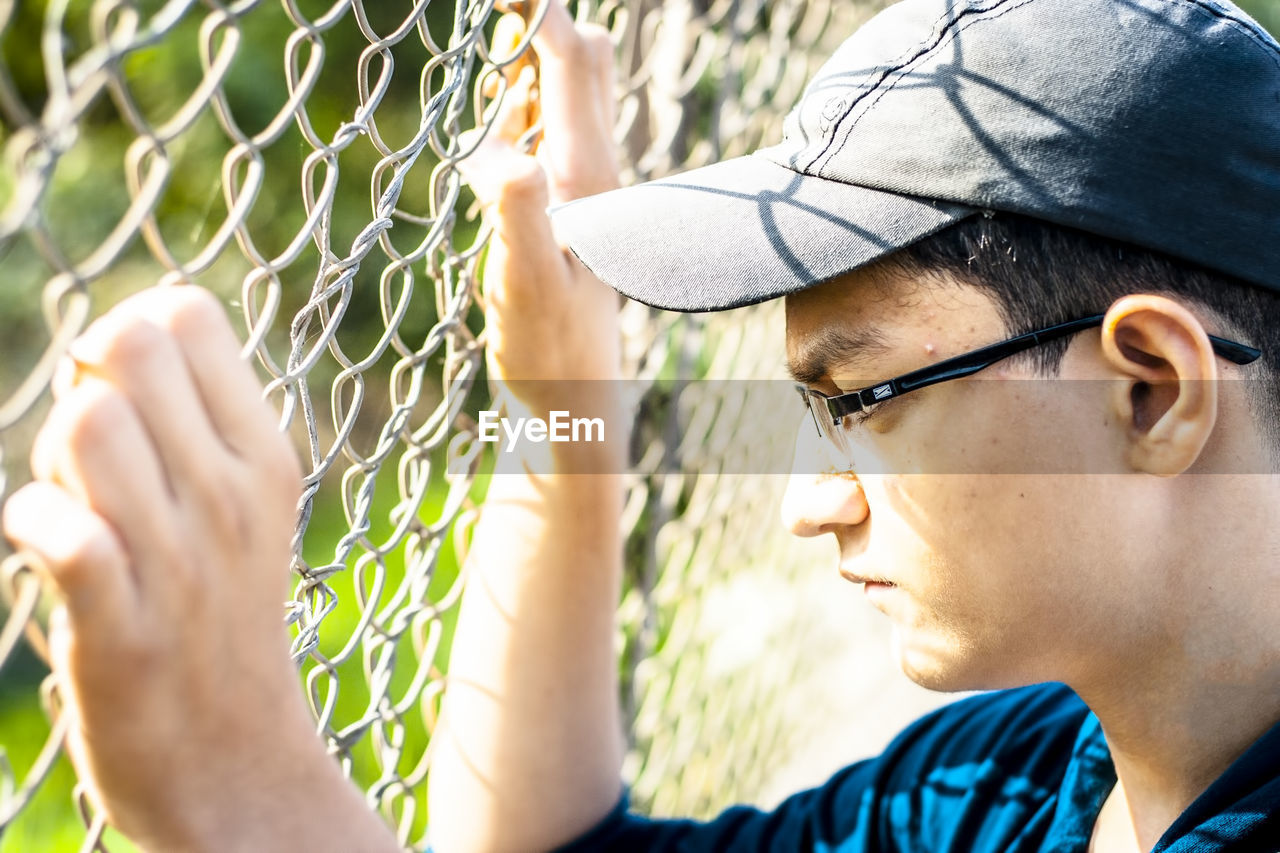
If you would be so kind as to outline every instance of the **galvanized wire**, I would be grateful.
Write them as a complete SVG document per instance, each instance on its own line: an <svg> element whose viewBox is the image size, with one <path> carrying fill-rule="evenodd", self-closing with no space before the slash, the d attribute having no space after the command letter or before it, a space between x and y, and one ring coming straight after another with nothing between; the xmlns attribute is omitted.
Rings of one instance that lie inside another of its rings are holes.
<svg viewBox="0 0 1280 853"><path fill-rule="evenodd" d="M221 294L240 316L247 345L287 428L297 436L307 470L294 541L293 651L317 722L339 760L410 846L422 843L424 784L452 614L466 579L455 571L480 492L475 474L484 464L467 415L484 396L476 282L487 232L459 174L460 135L485 113L482 80L495 74L489 45L494 0L405 3L394 13L368 2L57 0L32 4L0 0L0 113L5 163L0 171L0 250L9 258L5 339L25 342L0 385L0 438L6 494L25 477L25 458L57 359L92 317L131 290L154 283L198 282ZM629 533L628 591L622 605L625 697L633 744L628 766L637 803L656 810L706 812L755 790L764 768L790 745L773 715L775 690L802 657L804 620L765 611L758 629L786 640L765 665L725 650L700 614L746 580L785 576L787 557L760 517L778 496L775 480L663 474L655 461L636 467L624 522ZM609 25L619 58L617 139L627 181L642 180L746 152L779 137L782 117L820 61L878 4L811 0L627 0L577 5L576 15ZM767 311L712 320L657 315L633 304L624 313L630 369L651 379L714 347L713 372L743 378L776 375L778 318ZM47 739L34 762L15 768L0 753L0 834L15 825L54 767L62 735L55 683L45 679ZM24 642L42 652L40 587L22 554L5 563L6 610L0 633L0 673ZM639 425L649 460L683 452L716 417L653 404ZM282 102L248 124L239 74L247 61L284 80ZM105 226L78 228L77 181L103 185ZM83 849L107 849L103 824L78 791L75 803L87 826ZM185 175L217 162L208 192L194 198ZM279 34L272 57L257 56L244 46L266 30ZM176 56L188 75L159 81L152 64ZM31 32L38 32L39 79L10 59L29 57ZM354 45L338 78L328 53ZM334 85L345 95L336 122L329 105ZM364 206L352 205L350 188L368 188ZM730 727L731 706L748 722Z"/></svg>

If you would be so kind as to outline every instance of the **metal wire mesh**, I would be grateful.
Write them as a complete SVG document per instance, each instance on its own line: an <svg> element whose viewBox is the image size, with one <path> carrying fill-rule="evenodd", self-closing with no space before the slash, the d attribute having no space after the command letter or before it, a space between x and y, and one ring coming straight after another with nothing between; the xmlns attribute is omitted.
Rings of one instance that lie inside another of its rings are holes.
<svg viewBox="0 0 1280 853"><path fill-rule="evenodd" d="M0 372L0 441L7 494L23 478L31 434L41 420L54 363L91 318L127 293L154 283L197 282L225 297L309 468L295 538L294 652L317 720L347 770L410 846L421 844L425 830L424 781L456 603L465 579L458 570L486 467L464 406L484 394L476 279L487 232L455 166L468 155L457 138L484 114L483 78L512 56L491 56L493 0L413 3L93 0L0 1L0 115L5 164L0 172L0 248L5 276L0 317L9 351ZM633 740L628 770L637 804L654 810L705 813L754 791L771 759L790 745L776 714L778 685L794 675L806 637L801 613L762 612L749 639L716 630L715 608L734 606L736 585L785 576L788 559L760 516L776 501L778 483L766 477L664 474L656 459L702 441L718 414L647 405L636 427L646 454L632 475L627 511L628 585L621 612L624 701ZM577 5L576 14L609 25L619 57L617 139L629 182L747 152L779 135L781 118L821 59L880 4L806 0L627 0ZM0 710L42 705L38 724L0 729L0 839L40 839L40 849L118 847L77 794L87 828L69 840L33 818L44 789L58 788L61 731L56 686L41 667L44 601L32 571L17 554L3 565L7 605L0 634ZM664 317L632 304L624 315L630 367L643 378L698 371L743 378L777 375L774 309L717 319ZM753 642L775 646L763 666Z"/></svg>

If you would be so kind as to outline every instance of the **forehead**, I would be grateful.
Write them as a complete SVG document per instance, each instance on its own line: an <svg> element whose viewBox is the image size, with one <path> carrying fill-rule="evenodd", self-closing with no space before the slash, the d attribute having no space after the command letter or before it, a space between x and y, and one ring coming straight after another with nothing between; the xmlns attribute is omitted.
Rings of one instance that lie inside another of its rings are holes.
<svg viewBox="0 0 1280 853"><path fill-rule="evenodd" d="M787 296L785 300L788 349L832 327L842 327L850 330L882 325L896 315L908 312L916 300L912 298L912 291L921 289L924 285L905 278L870 269L861 269Z"/></svg>
<svg viewBox="0 0 1280 853"><path fill-rule="evenodd" d="M975 288L942 278L913 278L875 268L858 270L785 298L787 360L796 380L812 383L832 376L836 367L859 375L907 362L905 370L1002 339L1004 326L993 300Z"/></svg>

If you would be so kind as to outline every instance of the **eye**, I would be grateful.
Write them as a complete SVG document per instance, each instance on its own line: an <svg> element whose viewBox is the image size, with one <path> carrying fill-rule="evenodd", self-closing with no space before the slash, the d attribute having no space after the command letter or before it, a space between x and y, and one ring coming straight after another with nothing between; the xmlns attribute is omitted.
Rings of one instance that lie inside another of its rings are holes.
<svg viewBox="0 0 1280 853"><path fill-rule="evenodd" d="M880 410L884 408L885 403L877 403L862 411L849 414L842 419L842 426L845 430L865 424L875 416Z"/></svg>
<svg viewBox="0 0 1280 853"><path fill-rule="evenodd" d="M891 422L887 422L883 425L878 422L883 419L884 413L894 407L898 402L898 398L894 397L871 405L862 411L849 414L842 419L841 428L846 431L851 431L866 426L870 429L879 432L885 431Z"/></svg>

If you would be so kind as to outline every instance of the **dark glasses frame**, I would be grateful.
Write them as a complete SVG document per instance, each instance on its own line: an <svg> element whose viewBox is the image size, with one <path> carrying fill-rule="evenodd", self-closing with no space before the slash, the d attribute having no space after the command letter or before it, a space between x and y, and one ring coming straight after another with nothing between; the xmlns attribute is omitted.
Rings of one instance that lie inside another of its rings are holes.
<svg viewBox="0 0 1280 853"><path fill-rule="evenodd" d="M868 413L878 404L928 386L974 374L999 361L1047 342L1065 337L1102 324L1105 315L1098 314L1024 334L950 358L929 366L846 393L829 396L800 384L796 386L822 435L832 437L832 428L840 427L845 417L853 414ZM1234 364L1245 365L1257 360L1263 352L1259 349L1211 335L1209 339L1216 354ZM827 418L818 417L820 409L827 413Z"/></svg>

